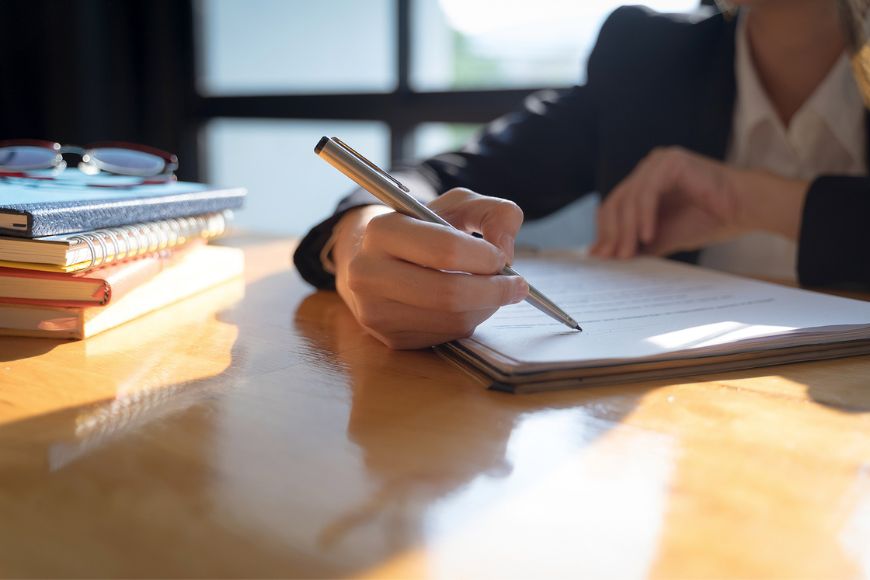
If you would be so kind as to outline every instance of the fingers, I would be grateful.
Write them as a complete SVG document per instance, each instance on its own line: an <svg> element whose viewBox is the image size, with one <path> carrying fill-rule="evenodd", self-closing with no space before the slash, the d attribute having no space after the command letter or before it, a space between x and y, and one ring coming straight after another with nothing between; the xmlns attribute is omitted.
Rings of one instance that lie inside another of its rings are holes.
<svg viewBox="0 0 870 580"><path fill-rule="evenodd" d="M460 335L434 333L409 330L392 333L384 333L371 329L366 328L366 331L382 343L389 348L396 350L405 350L425 348L449 342L458 338L463 338L471 335L471 333L467 333Z"/></svg>
<svg viewBox="0 0 870 580"><path fill-rule="evenodd" d="M452 190L432 204L432 208L462 231L413 219L393 212L373 217L366 224L357 244L350 246L336 273L336 286L359 322L369 333L391 348L420 348L470 335L476 326L503 305L519 302L528 295L528 285L521 277L497 275L513 255L513 241L522 221L522 212L512 203L478 195L468 190ZM485 238L476 238L465 232L480 232Z"/></svg>
<svg viewBox="0 0 870 580"><path fill-rule="evenodd" d="M495 309L461 312L439 312L415 308L407 305L391 301L369 303L359 314L358 320L361 325L381 339L404 337L404 341L411 336L420 335L449 337L442 340L450 340L471 335L476 327L494 313ZM408 320L415 320L415 325L411 327L404 323Z"/></svg>
<svg viewBox="0 0 870 580"><path fill-rule="evenodd" d="M614 251L616 258L625 259L632 257L636 252L638 244L639 233L637 227L638 223L637 214L638 214L635 196L624 200L623 200L617 213L617 218L619 221L619 229L616 233L617 240Z"/></svg>
<svg viewBox="0 0 870 580"><path fill-rule="evenodd" d="M375 217L368 225L363 243L367 250L387 254L395 258L432 269L479 274L496 274L507 264L507 257L500 249L485 240L474 237L464 232L441 225L421 221L396 213Z"/></svg>
<svg viewBox="0 0 870 580"><path fill-rule="evenodd" d="M508 263L513 262L514 250L514 241L523 221L523 211L514 203L507 200L481 195L464 188L455 188L445 193L429 205L432 209L457 228L467 232L480 233L484 239L500 248L507 258Z"/></svg>
<svg viewBox="0 0 870 580"><path fill-rule="evenodd" d="M670 191L674 184L673 164L670 160L673 153L656 151L645 160L630 188L625 191L621 204L622 230L617 234L621 239L619 258L629 258L639 251L641 246L652 242L656 227L658 208L662 197Z"/></svg>
<svg viewBox="0 0 870 580"><path fill-rule="evenodd" d="M590 250L593 255L606 258L616 257L627 258L634 256L642 247L653 243L657 231L661 199L677 186L681 175L674 169L678 167L677 160L684 154L675 147L655 150L645 157L632 172L616 187L602 204L599 210L597 240Z"/></svg>
<svg viewBox="0 0 870 580"><path fill-rule="evenodd" d="M591 251L593 255L604 258L629 258L635 254L638 244L638 212L636 206L637 200L651 169L649 163L643 162L616 187L600 206L598 214L598 230L596 242Z"/></svg>
<svg viewBox="0 0 870 580"><path fill-rule="evenodd" d="M442 312L464 312L496 308L523 300L528 292L528 285L521 277L496 275L492 276L445 272L422 267L403 261L361 254L350 265L347 275L348 288L356 295L389 300L420 308Z"/></svg>

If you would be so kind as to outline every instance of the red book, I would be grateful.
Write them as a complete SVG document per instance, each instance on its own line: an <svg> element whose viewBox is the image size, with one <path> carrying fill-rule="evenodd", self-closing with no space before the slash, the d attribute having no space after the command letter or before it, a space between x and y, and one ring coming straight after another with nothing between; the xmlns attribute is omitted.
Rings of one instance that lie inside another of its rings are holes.
<svg viewBox="0 0 870 580"><path fill-rule="evenodd" d="M105 305L119 298L130 290L153 278L171 261L171 254L167 252L130 261L70 274L4 267L0 267L0 303L26 304L67 307L89 307Z"/></svg>

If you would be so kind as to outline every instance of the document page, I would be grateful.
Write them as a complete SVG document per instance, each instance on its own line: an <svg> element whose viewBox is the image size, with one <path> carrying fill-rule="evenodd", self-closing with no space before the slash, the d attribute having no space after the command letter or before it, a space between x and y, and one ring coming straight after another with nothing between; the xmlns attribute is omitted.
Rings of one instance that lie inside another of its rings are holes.
<svg viewBox="0 0 870 580"><path fill-rule="evenodd" d="M526 303L504 307L461 343L472 351L480 352L489 349L522 364L552 368L698 356L866 338L870 337L870 303L765 283L662 259L640 258L627 261L604 261L567 255L517 259L515 269L581 324L583 332L572 331Z"/></svg>

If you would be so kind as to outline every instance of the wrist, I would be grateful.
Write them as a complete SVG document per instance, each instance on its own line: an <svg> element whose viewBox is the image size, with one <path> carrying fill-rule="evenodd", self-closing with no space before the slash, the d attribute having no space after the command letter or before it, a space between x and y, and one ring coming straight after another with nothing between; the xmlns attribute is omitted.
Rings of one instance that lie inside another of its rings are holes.
<svg viewBox="0 0 870 580"><path fill-rule="evenodd" d="M810 183L808 181L786 178L766 171L752 170L735 170L734 193L737 209L737 224L740 229L751 231L765 231L777 234L792 240L797 240L799 234L804 203Z"/></svg>

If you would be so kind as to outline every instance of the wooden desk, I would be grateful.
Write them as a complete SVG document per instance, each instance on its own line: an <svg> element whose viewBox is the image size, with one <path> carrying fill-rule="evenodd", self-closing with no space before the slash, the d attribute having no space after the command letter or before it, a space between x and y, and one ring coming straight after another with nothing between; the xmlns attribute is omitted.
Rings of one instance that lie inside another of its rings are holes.
<svg viewBox="0 0 870 580"><path fill-rule="evenodd" d="M301 576L448 577L850 577L870 575L870 357L794 365L698 378L690 382L667 381L520 397L485 391L474 379L431 352L390 352L362 333L333 293L313 294L289 267L290 242L249 241L245 300L214 315L220 296L186 302L84 342L0 338L0 576Z"/></svg>

